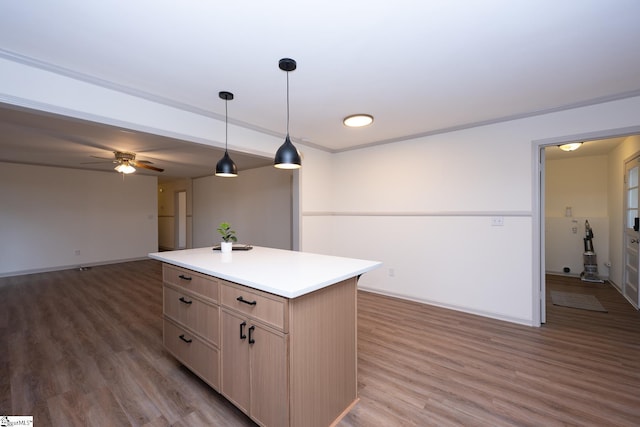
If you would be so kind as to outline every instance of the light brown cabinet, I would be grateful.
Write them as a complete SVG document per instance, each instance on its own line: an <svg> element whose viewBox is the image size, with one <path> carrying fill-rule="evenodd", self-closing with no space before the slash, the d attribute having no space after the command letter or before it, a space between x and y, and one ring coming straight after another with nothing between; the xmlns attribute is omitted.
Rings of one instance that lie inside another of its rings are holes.
<svg viewBox="0 0 640 427"><path fill-rule="evenodd" d="M223 308L222 313L222 362L221 393L259 424L266 426L288 426L288 371L286 363L287 345L287 336L281 332L274 331L251 318Z"/></svg>
<svg viewBox="0 0 640 427"><path fill-rule="evenodd" d="M330 425L346 414L357 401L357 289L355 276L295 298L287 298L172 265L164 263L164 346L179 360L260 425L280 427L322 427Z"/></svg>
<svg viewBox="0 0 640 427"><path fill-rule="evenodd" d="M163 340L165 348L175 357L215 389L219 391L219 334L220 328L218 296L218 280L212 277L164 264L163 269Z"/></svg>

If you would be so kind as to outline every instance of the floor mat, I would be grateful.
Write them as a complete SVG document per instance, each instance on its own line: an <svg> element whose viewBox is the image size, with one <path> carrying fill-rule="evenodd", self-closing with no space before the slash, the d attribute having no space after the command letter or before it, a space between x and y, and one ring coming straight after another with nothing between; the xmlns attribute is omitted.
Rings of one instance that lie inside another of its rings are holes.
<svg viewBox="0 0 640 427"><path fill-rule="evenodd" d="M594 295L555 291L551 291L551 298L554 305L562 306L593 311L608 312Z"/></svg>

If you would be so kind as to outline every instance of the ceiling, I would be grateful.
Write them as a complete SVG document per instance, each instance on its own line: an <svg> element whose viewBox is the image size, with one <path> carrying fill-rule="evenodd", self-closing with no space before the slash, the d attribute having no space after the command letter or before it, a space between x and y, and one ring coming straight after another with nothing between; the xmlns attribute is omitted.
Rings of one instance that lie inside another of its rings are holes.
<svg viewBox="0 0 640 427"><path fill-rule="evenodd" d="M114 171L114 151L134 152L137 160L151 162L152 166L164 169L163 173L137 168L136 173L158 176L161 181L190 177L192 178L212 175L217 161L222 157L223 149L136 131L132 131L102 124L10 107L0 104L0 161L38 165L105 171ZM240 171L273 164L273 160L249 154L230 153Z"/></svg>
<svg viewBox="0 0 640 427"><path fill-rule="evenodd" d="M233 91L235 98L229 105L229 120L235 124L285 138L286 128L286 74L277 67L279 58L295 58L299 67L290 74L290 133L295 143L335 152L406 139L640 95L640 57L638 53L640 2L636 0L499 0L293 1L287 0L224 2L193 0L172 1L71 0L4 0L0 5L0 58L12 59L224 121L225 105L218 97L219 90ZM95 163L92 156L110 157L113 151L131 151L166 172L139 171L166 177L210 175L220 155L225 135L212 135L213 147L60 116L30 111L0 104L0 160L15 162L111 171L111 162ZM356 112L375 116L374 124L362 129L345 128L341 119ZM270 164L272 160L231 152L240 170Z"/></svg>

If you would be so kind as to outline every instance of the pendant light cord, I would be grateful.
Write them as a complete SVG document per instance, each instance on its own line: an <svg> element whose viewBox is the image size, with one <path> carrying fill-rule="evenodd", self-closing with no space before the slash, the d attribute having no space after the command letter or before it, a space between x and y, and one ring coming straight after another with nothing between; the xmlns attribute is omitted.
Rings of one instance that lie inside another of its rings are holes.
<svg viewBox="0 0 640 427"><path fill-rule="evenodd" d="M287 71L286 74L287 79L286 77L287 86L286 84L287 94L286 102L287 108L287 120L286 124L287 128L287 135L289 135L289 71Z"/></svg>
<svg viewBox="0 0 640 427"><path fill-rule="evenodd" d="M225 153L229 152L228 151L227 149L228 141L228 101L229 100L225 99Z"/></svg>

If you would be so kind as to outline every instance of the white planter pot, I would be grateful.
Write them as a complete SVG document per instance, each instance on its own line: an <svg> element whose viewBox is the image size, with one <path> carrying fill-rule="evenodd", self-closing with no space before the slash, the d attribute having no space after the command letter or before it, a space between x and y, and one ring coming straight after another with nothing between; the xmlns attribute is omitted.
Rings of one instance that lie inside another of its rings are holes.
<svg viewBox="0 0 640 427"><path fill-rule="evenodd" d="M232 247L233 243L231 242L223 242L225 241L221 242L221 252L224 253L231 253L232 251Z"/></svg>

